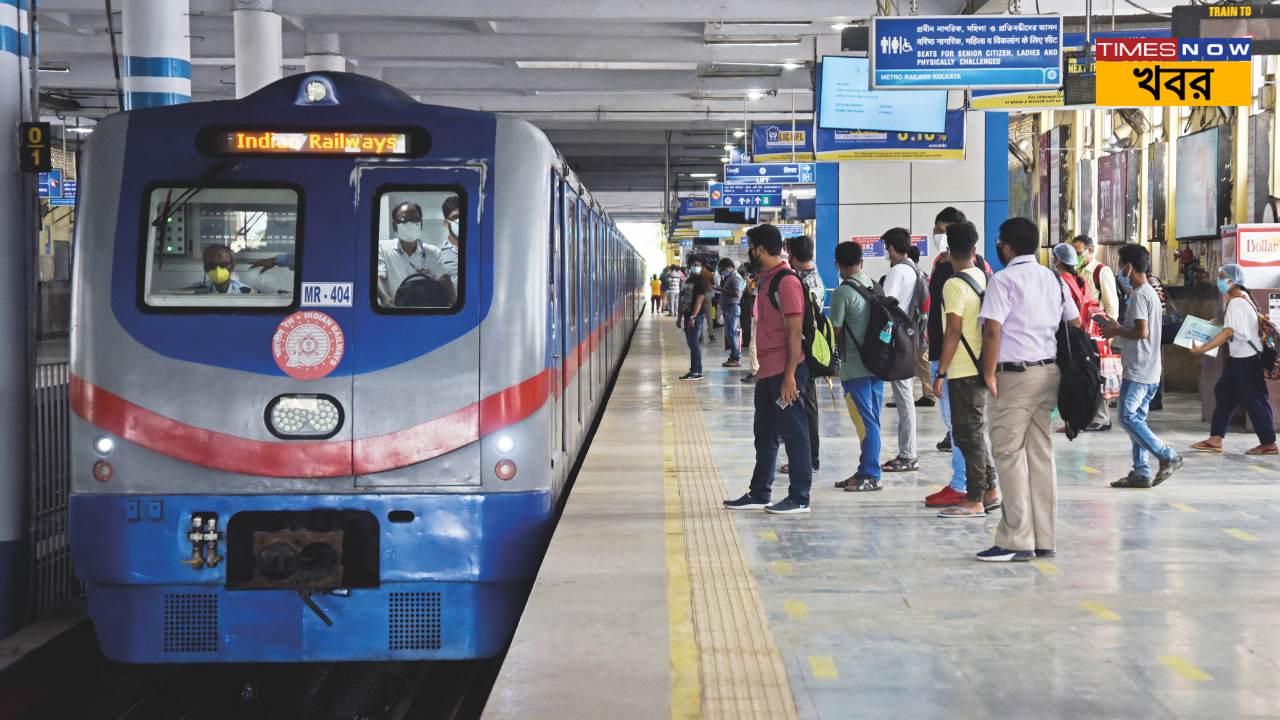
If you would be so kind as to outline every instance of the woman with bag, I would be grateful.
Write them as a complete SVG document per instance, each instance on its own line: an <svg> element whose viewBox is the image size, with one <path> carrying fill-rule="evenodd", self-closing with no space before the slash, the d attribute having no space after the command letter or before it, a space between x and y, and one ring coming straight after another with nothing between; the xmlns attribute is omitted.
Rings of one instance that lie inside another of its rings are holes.
<svg viewBox="0 0 1280 720"><path fill-rule="evenodd" d="M1245 286L1242 268L1233 263L1222 266L1217 282L1219 289L1227 298L1223 330L1209 342L1202 345L1192 342L1191 352L1199 355L1226 344L1230 355L1214 390L1216 405L1213 413L1210 438L1192 445L1192 449L1219 453L1223 452L1223 441L1236 408L1243 404L1260 442L1258 446L1246 451L1247 455L1277 455L1276 434L1260 355L1263 345L1259 328L1259 313Z"/></svg>

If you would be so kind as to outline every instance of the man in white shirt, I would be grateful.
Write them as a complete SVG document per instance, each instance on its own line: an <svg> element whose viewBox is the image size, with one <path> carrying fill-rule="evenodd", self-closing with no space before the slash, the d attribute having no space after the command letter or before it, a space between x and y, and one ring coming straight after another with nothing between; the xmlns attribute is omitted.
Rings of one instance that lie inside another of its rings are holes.
<svg viewBox="0 0 1280 720"><path fill-rule="evenodd" d="M459 198L455 195L451 195L444 202L442 206L442 215L447 234L447 238L439 248L446 273L450 276L456 287L458 275L458 249L461 243L459 239L461 214Z"/></svg>
<svg viewBox="0 0 1280 720"><path fill-rule="evenodd" d="M923 286L917 267L908 257L911 241L910 232L903 228L895 227L886 232L881 238L891 267L884 281L884 289L886 296L897 298L899 307L910 317L918 321L917 330L922 333L924 329L922 308L924 292L917 293L918 286ZM898 457L883 464L881 469L886 472L919 471L916 449L916 417L914 401L914 377L903 380L891 381L892 393L898 417Z"/></svg>
<svg viewBox="0 0 1280 720"><path fill-rule="evenodd" d="M1034 222L1017 216L1000 225L997 249L1006 268L991 278L978 316L983 325L982 375L992 398L988 411L991 443L1003 504L994 546L976 555L982 561L1024 561L1055 554L1056 504L1056 467L1049 419L1057 403L1061 373L1055 361L1057 352L1056 331L1062 321L1080 327L1079 312L1060 277L1036 261L1040 235Z"/></svg>
<svg viewBox="0 0 1280 720"><path fill-rule="evenodd" d="M1096 258L1096 242L1086 234L1074 237L1072 243L1080 260L1078 267L1080 277L1085 280L1086 287L1090 295L1103 309L1106 316L1113 321L1119 322L1119 297L1116 291L1115 274L1111 268ZM1108 431L1112 428L1109 414L1108 401L1103 398L1093 422L1084 429L1091 431L1097 430Z"/></svg>
<svg viewBox="0 0 1280 720"><path fill-rule="evenodd" d="M456 296L456 291L451 278L447 272L439 249L422 243L422 210L417 204L405 202L396 206L391 215L390 228L393 239L379 241L378 262L378 282L377 291L380 304L387 308L394 307L394 294L405 279L414 274L422 274L437 280L448 289L451 296Z"/></svg>

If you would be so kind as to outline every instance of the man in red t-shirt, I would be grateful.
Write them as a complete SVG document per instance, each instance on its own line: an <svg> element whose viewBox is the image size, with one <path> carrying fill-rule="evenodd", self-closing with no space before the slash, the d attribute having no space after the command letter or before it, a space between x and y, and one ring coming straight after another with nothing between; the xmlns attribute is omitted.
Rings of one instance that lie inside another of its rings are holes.
<svg viewBox="0 0 1280 720"><path fill-rule="evenodd" d="M764 223L747 231L749 257L759 272L755 312L755 339L759 368L754 398L755 410L754 426L756 463L748 493L737 500L726 500L724 504L731 509L763 509L767 512L782 514L808 513L812 473L807 418L801 396L797 389L806 383L808 372L801 345L806 290L798 277L781 257L783 243L778 228ZM787 498L771 505L770 499L780 441L786 444L790 470L790 486ZM770 293L775 278L779 279L776 291Z"/></svg>

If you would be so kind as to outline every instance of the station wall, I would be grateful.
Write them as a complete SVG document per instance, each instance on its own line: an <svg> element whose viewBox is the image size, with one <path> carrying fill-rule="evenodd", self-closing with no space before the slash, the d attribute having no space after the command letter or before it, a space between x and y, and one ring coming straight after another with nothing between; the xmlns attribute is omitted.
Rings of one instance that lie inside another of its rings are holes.
<svg viewBox="0 0 1280 720"><path fill-rule="evenodd" d="M896 225L907 228L912 234L929 236L929 254L921 263L928 269L938 251L931 237L934 219L938 212L949 205L960 209L976 226L985 243L979 250L995 269L1000 267L994 252L995 237L1008 212L1008 155L1007 151L1008 115L1002 112L969 112L966 129L966 156L964 160L923 162L897 161L848 161L819 164L816 202L817 226L817 263L827 288L835 287L839 279L832 259L836 243L858 236L879 236ZM866 274L877 279L889 271L888 258L869 258L865 264Z"/></svg>

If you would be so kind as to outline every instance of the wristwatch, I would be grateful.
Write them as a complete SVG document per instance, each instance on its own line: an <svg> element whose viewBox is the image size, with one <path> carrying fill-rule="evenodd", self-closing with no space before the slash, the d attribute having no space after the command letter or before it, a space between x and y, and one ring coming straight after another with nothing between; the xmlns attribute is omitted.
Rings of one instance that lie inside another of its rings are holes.
<svg viewBox="0 0 1280 720"><path fill-rule="evenodd" d="M934 380L942 379L946 379L948 373L944 372L937 372L934 376Z"/></svg>

